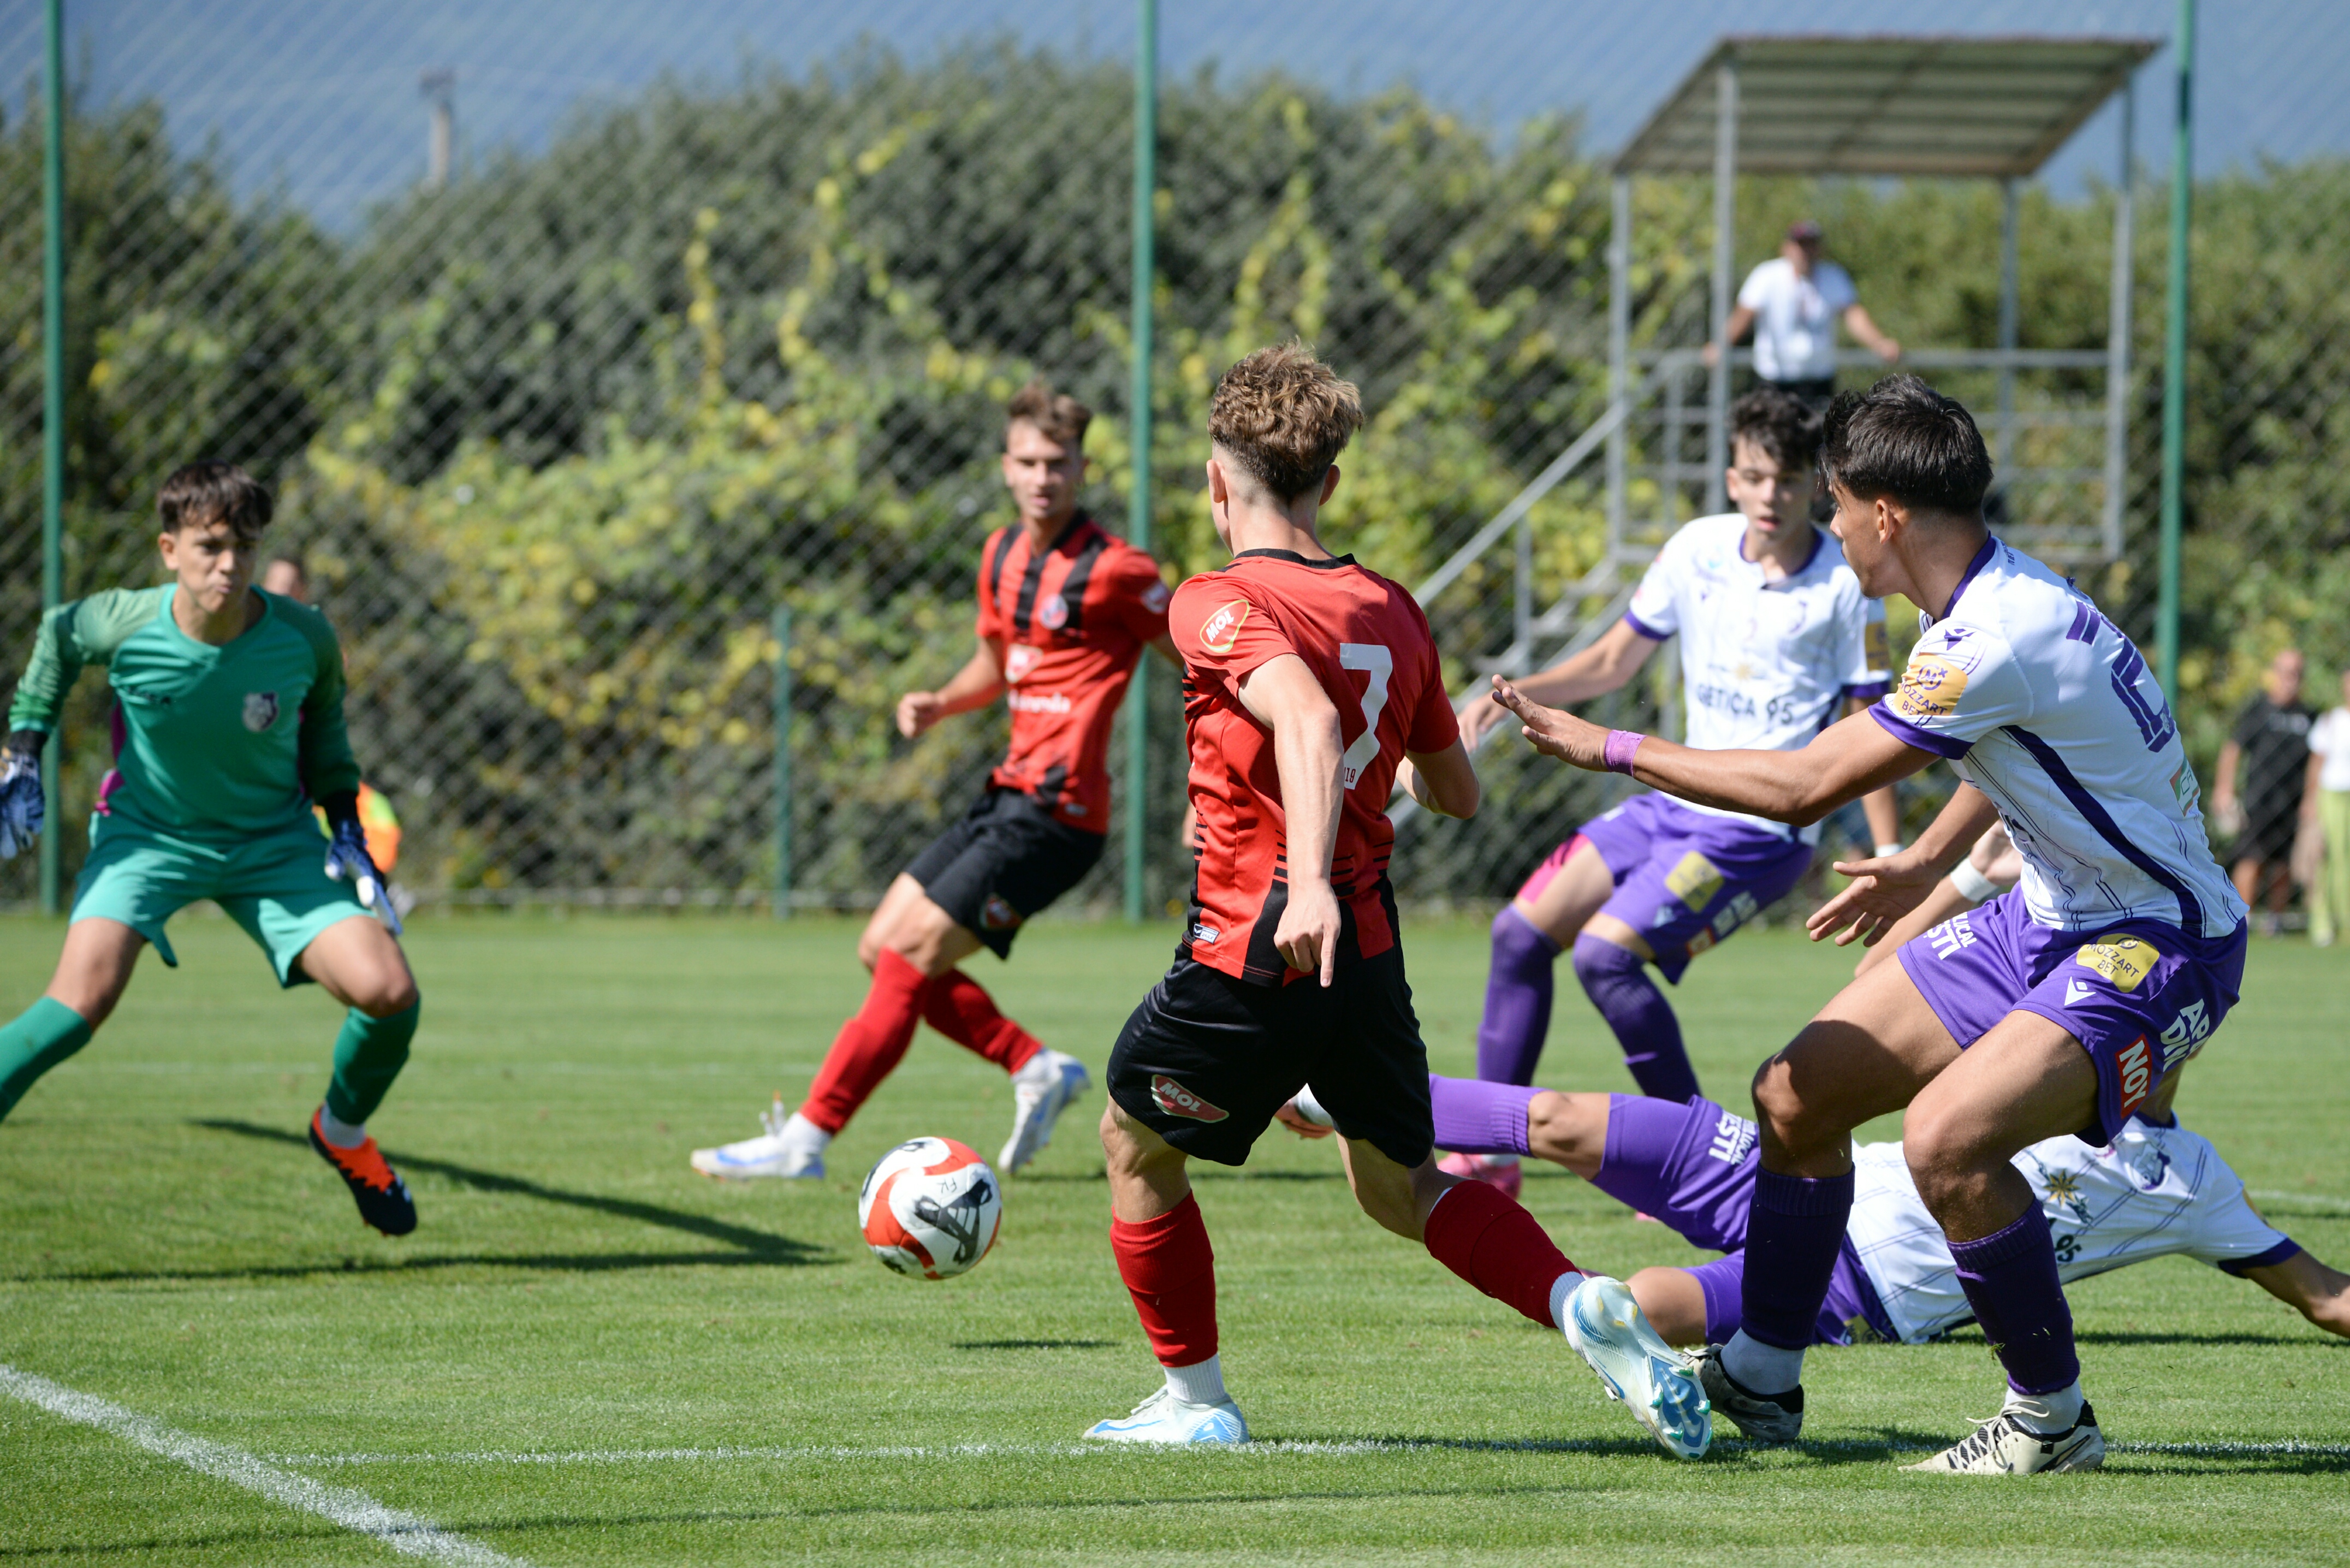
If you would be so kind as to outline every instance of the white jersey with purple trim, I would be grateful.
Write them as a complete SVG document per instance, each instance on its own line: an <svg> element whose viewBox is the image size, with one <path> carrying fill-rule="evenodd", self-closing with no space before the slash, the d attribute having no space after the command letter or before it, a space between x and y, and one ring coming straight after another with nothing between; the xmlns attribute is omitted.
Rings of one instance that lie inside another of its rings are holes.
<svg viewBox="0 0 2350 1568"><path fill-rule="evenodd" d="M1890 677L1882 604L1864 595L1835 538L1815 528L1813 554L1801 568L1773 582L1742 553L1746 519L1735 513L1699 518L1679 528L1648 566L1624 619L1638 633L1659 641L1679 635L1687 710L1687 745L1700 749L1798 750L1839 716L1846 698L1872 699L1882 694ZM1682 802L1685 809L1745 822L1782 838L1794 830L1761 817ZM1817 843L1816 825L1797 834L1804 843Z"/></svg>
<svg viewBox="0 0 2350 1568"><path fill-rule="evenodd" d="M2301 1249L2251 1209L2241 1180L2206 1139L2174 1124L2165 1127L2133 1116L2111 1146L2100 1149L2068 1135L2035 1143L2014 1158L2051 1223L2061 1278L2066 1282L2169 1254L2185 1254L2233 1273L2284 1261ZM1963 1293L1947 1241L1916 1190L1899 1143L1863 1145L1855 1150L1855 1200L1846 1232L1891 1324L1904 1343L1920 1342L1971 1320L1974 1314Z"/></svg>
<svg viewBox="0 0 2350 1568"><path fill-rule="evenodd" d="M2249 913L2208 846L2197 781L2165 698L2139 652L2086 598L2050 567L1992 538L1979 552L1940 620L1920 614L1922 632L1896 690L1869 711L1904 742L1950 760L1955 771L1991 799L2025 865L2021 886L2033 922L2055 930L2095 931L2129 919L2156 919L2205 939L2227 936Z"/></svg>

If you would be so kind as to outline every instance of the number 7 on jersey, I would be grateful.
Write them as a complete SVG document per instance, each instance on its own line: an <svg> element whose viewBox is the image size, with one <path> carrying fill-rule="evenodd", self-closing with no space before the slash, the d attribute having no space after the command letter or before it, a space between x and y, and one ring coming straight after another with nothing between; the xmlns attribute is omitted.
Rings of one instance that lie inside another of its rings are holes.
<svg viewBox="0 0 2350 1568"><path fill-rule="evenodd" d="M1340 662L1343 669L1365 671L1369 679L1360 702L1365 720L1364 732L1347 747L1341 759L1340 777L1343 789L1352 790L1379 751L1377 725L1387 701L1393 666L1392 650L1382 644L1340 643Z"/></svg>

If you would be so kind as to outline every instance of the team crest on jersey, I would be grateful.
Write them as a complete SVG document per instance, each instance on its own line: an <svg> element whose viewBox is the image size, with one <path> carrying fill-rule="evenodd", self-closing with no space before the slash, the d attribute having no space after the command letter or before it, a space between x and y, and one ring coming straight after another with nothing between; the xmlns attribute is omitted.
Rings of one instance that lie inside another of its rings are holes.
<svg viewBox="0 0 2350 1568"><path fill-rule="evenodd" d="M2139 939L2125 937L2104 943L2086 945L2078 950L2076 962L2099 975L2117 990L2126 993L2135 991L2159 961L2162 954Z"/></svg>
<svg viewBox="0 0 2350 1568"><path fill-rule="evenodd" d="M1227 654L1232 651L1252 607L1250 602L1244 598L1237 598L1217 608L1201 625L1199 635L1202 647L1211 653Z"/></svg>
<svg viewBox="0 0 2350 1568"><path fill-rule="evenodd" d="M987 930L999 931L1013 929L1021 924L1023 917L999 895L990 895L983 903L981 912L982 924Z"/></svg>
<svg viewBox="0 0 2350 1568"><path fill-rule="evenodd" d="M1892 701L1895 711L1906 718L1923 721L1946 718L1955 711L1968 683L1968 671L1957 661L1939 654L1921 652L1912 654Z"/></svg>
<svg viewBox="0 0 2350 1568"><path fill-rule="evenodd" d="M242 721L245 728L255 733L265 732L274 725L279 716L280 705L275 691L248 692L243 701Z"/></svg>
<svg viewBox="0 0 2350 1568"><path fill-rule="evenodd" d="M1049 630L1058 630L1066 625L1069 613L1067 602L1060 593L1046 597L1038 607L1037 618L1040 623Z"/></svg>
<svg viewBox="0 0 2350 1568"><path fill-rule="evenodd" d="M1032 646L1014 644L1007 650L1004 670L1004 678L1007 683L1017 684L1032 671L1042 657L1041 650Z"/></svg>
<svg viewBox="0 0 2350 1568"><path fill-rule="evenodd" d="M1165 1075L1158 1074L1152 1076L1151 1090L1154 1104L1165 1114L1209 1123L1218 1122L1227 1118L1229 1112L1206 1101Z"/></svg>
<svg viewBox="0 0 2350 1568"><path fill-rule="evenodd" d="M1171 591L1163 581L1153 581L1143 592L1140 597L1141 604L1148 612L1154 615L1160 614L1165 611L1171 598Z"/></svg>
<svg viewBox="0 0 2350 1568"><path fill-rule="evenodd" d="M1724 881L1721 872L1700 852L1692 850L1684 855L1664 879L1666 888L1693 912L1704 909L1719 892Z"/></svg>

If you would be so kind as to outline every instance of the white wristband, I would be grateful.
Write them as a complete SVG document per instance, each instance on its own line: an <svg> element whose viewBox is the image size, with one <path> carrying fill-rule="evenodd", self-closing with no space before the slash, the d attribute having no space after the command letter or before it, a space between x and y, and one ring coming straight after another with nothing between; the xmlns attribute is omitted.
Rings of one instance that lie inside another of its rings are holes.
<svg viewBox="0 0 2350 1568"><path fill-rule="evenodd" d="M1878 844L1875 846L1874 857L1881 859L1887 858L1899 854L1905 846L1898 842Z"/></svg>
<svg viewBox="0 0 2350 1568"><path fill-rule="evenodd" d="M1960 861L1948 876L1954 888L1972 904L1981 905L2007 890L2000 884L1975 868L1970 859Z"/></svg>

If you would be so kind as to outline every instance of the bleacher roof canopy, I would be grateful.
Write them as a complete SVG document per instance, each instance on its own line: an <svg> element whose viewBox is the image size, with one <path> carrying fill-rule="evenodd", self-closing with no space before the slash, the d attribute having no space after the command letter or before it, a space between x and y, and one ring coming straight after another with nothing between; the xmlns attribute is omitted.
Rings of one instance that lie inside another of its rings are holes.
<svg viewBox="0 0 2350 1568"><path fill-rule="evenodd" d="M2161 40L2126 37L1735 36L1723 38L1630 140L1615 162L1620 173L1708 173L1715 167L1717 67L1727 58L1738 66L1737 169L1745 173L2029 177L2161 46Z"/></svg>

